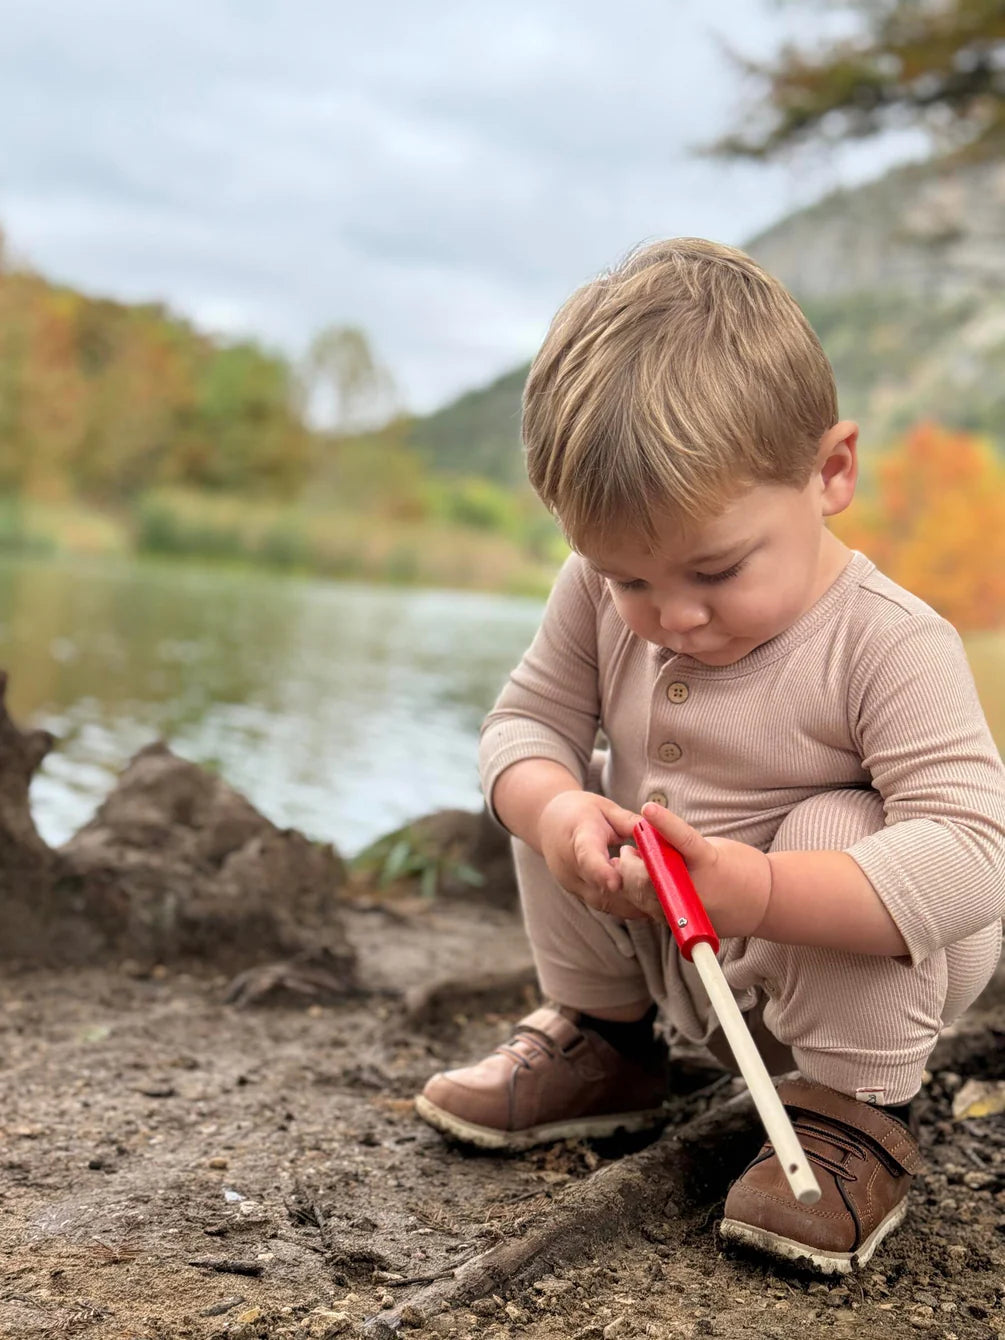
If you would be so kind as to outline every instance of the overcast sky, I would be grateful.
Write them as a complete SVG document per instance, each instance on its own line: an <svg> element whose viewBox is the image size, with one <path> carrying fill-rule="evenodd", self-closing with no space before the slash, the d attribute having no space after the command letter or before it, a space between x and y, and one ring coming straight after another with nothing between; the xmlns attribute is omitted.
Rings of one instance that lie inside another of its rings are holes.
<svg viewBox="0 0 1005 1340"><path fill-rule="evenodd" d="M210 330L255 335L295 356L324 324L361 324L397 379L407 406L422 411L487 381L531 354L563 296L643 239L693 233L735 243L835 186L873 177L905 150L904 144L871 145L782 167L730 166L692 156L692 147L735 125L745 92L716 42L763 55L807 13L758 0L386 0L32 0L5 6L0 35L0 218L12 251L55 279L126 300L162 299Z"/></svg>

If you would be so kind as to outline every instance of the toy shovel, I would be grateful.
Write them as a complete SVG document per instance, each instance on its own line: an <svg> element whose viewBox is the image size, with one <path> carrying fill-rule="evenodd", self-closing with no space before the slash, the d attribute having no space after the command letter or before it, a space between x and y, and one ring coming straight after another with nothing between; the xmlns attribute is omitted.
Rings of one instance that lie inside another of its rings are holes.
<svg viewBox="0 0 1005 1340"><path fill-rule="evenodd" d="M820 1200L820 1188L717 960L719 941L681 855L644 819L633 828L637 846L682 956L694 963L792 1191L798 1201L808 1205Z"/></svg>

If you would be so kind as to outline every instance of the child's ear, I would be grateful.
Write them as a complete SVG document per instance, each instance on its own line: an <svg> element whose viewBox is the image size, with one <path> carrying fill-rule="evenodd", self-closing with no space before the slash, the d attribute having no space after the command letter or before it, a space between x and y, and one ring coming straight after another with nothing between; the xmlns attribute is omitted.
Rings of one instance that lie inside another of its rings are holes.
<svg viewBox="0 0 1005 1340"><path fill-rule="evenodd" d="M857 424L851 421L843 420L834 425L821 439L817 461L821 491L822 515L827 516L834 515L846 509L851 502L855 491L858 470L857 449L859 428Z"/></svg>

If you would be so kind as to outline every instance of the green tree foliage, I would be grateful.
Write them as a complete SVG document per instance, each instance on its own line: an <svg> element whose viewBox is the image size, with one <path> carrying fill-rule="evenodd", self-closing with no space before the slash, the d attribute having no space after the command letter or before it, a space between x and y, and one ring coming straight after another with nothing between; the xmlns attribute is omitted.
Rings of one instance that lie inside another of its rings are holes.
<svg viewBox="0 0 1005 1340"><path fill-rule="evenodd" d="M995 157L1005 153L1005 0L841 0L836 4L818 0L818 9L851 11L858 20L858 34L826 42L811 50L787 44L772 62L762 64L737 57L738 64L756 80L760 95L743 122L744 130L719 141L712 150L726 155L768 158L801 143L867 136L893 127L916 126L928 132L937 148Z"/></svg>
<svg viewBox="0 0 1005 1340"><path fill-rule="evenodd" d="M297 411L293 372L286 361L250 342L223 342L204 335L158 305L134 306L91 298L5 263L0 249L0 490L44 498L71 495L108 502L125 500L152 485L171 484L205 489L259 492L289 496L304 486L311 461L311 436Z"/></svg>

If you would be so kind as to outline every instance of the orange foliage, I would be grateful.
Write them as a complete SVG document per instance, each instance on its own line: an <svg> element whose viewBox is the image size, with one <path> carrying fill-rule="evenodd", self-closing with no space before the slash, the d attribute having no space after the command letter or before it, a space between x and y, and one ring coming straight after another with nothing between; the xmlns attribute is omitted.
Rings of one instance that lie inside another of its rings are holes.
<svg viewBox="0 0 1005 1340"><path fill-rule="evenodd" d="M298 494L308 480L312 448L310 430L296 403L294 371L285 359L249 341L232 342L205 336L158 305L135 306L91 298L5 264L0 233L0 492L51 501L74 496L97 502L124 501L163 483L202 489L240 491L284 498Z"/></svg>
<svg viewBox="0 0 1005 1340"><path fill-rule="evenodd" d="M962 630L1005 628L1005 465L988 441L926 421L913 428L894 448L880 458L875 469L875 488L833 521L832 528L844 542L866 553L885 574L926 601Z"/></svg>

